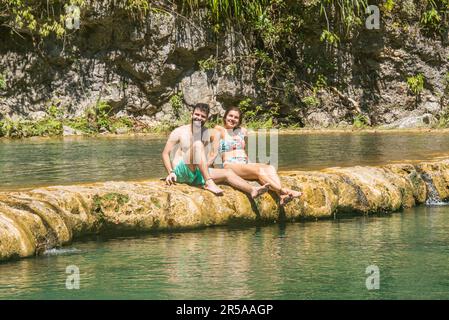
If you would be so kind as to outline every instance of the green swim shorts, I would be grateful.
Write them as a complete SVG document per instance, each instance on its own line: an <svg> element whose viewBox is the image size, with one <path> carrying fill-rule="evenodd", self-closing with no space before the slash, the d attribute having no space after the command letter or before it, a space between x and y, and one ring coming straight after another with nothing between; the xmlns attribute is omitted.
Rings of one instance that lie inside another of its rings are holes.
<svg viewBox="0 0 449 320"><path fill-rule="evenodd" d="M174 173L176 174L177 179L176 181L180 183L186 183L190 185L199 185L201 186L205 184L205 180L200 171L197 167L193 173L190 168L187 166L183 160L181 160L174 169Z"/></svg>

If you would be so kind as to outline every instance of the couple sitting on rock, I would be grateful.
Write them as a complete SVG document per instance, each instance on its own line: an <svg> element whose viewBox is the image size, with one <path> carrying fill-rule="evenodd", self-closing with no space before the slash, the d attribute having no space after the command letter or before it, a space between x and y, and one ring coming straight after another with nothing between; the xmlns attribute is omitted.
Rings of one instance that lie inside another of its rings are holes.
<svg viewBox="0 0 449 320"><path fill-rule="evenodd" d="M168 186L177 182L192 185L201 186L217 195L222 195L223 191L215 183L226 183L250 195L255 198L271 189L279 195L281 205L285 205L294 198L299 197L302 193L283 187L275 168L270 165L258 163L249 163L245 148L245 138L247 134L247 130L241 126L242 114L239 108L233 106L226 111L223 118L223 126L216 126L212 131L204 126L209 117L209 105L198 103L193 110L191 123L177 128L171 132L162 154L163 162L168 174L165 180ZM211 168L219 152L223 162L223 169ZM257 187L250 184L245 180L256 180L262 185ZM207 157L206 148L210 143L212 147ZM175 149L173 163L170 159L170 153Z"/></svg>

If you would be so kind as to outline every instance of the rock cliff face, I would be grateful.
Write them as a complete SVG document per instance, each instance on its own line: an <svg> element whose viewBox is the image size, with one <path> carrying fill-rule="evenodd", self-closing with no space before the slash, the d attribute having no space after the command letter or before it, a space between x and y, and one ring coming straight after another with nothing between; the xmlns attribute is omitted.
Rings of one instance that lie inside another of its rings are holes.
<svg viewBox="0 0 449 320"><path fill-rule="evenodd" d="M108 102L113 108L115 114L133 116L143 121L152 122L173 120L182 110L175 110L168 100L175 95L183 96L184 107L201 102L209 103L213 108L214 113L220 112L221 104L216 100L219 95L226 95L243 97L254 93L251 88L236 80L227 81L224 77L215 85L211 85L210 74L199 70L198 61L207 59L216 52L215 42L210 39L210 32L193 24L166 13L152 13L144 20L135 20L121 10L109 11L108 1L90 7L90 13L81 22L81 28L69 47L61 41L47 38L39 49L33 47L31 38L26 36L22 39L4 27L0 27L0 70L5 78L6 88L0 92L0 116L23 116L34 120L43 117L48 106L55 105L65 109L67 116L81 116L86 108L93 106L99 99ZM243 53L243 43L232 34L223 34L221 54L225 55Z"/></svg>
<svg viewBox="0 0 449 320"><path fill-rule="evenodd" d="M389 124L403 118L412 118L406 123L415 123L414 117L427 116L428 122L417 122L430 125L446 111L447 99L448 42L447 33L442 38L423 36L416 7L418 2L410 0L398 1L400 20L403 24L397 23L387 14L382 17L381 30L362 30L358 35L331 54L335 57L332 71L322 72L328 80L329 87L320 89L315 99L310 101L311 89L300 85L311 71L309 57L315 57L317 61L325 54L325 46L319 41L322 25L305 25L303 41L290 50L295 58L295 84L296 96L287 99L284 92L268 96L257 82L257 65L239 64L239 57L248 55L254 51L254 39L250 36L229 29L214 36L211 27L197 21L192 22L173 12L150 12L144 20L137 20L119 10L109 11L111 1L92 1L87 13L82 16L81 27L69 42L48 39L36 46L29 35L19 35L0 25L0 72L6 84L0 91L0 116L23 117L35 119L43 117L49 105L56 105L65 109L67 117L79 115L99 100L103 100L113 106L114 114L131 116L148 124L174 120L183 109L198 102L211 103L214 113L223 113L223 109L248 97L263 106L268 104L280 106L279 120L286 119L311 127L344 126L352 123L356 114L355 105L368 117L367 122L374 124ZM211 55L221 61L233 57L233 64L223 66L222 71L202 71L198 62L207 60ZM425 78L423 91L417 99L409 90L406 79L421 72ZM174 96L182 97L184 105L179 107L169 101ZM283 89L289 84L280 82L278 86Z"/></svg>
<svg viewBox="0 0 449 320"><path fill-rule="evenodd" d="M160 181L130 182L110 182L88 185L48 187L29 191L0 193L0 260L37 255L48 249L65 245L78 238L91 234L115 234L187 229L207 226L263 222L286 220L338 218L345 215L385 213L425 203L428 198L437 201L449 200L449 160L415 164L397 164L375 167L333 168L316 172L286 172L280 177L285 185L303 192L303 196L285 206L284 210L280 210L276 196L272 194L265 194L252 202L245 194L225 186L225 196L219 197L201 189L182 185L167 187Z"/></svg>

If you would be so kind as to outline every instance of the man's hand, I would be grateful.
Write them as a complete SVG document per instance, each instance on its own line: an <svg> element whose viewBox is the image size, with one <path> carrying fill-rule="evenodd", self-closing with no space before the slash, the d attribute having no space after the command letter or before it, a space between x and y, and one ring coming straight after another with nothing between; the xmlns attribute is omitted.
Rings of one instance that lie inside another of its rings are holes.
<svg viewBox="0 0 449 320"><path fill-rule="evenodd" d="M171 172L166 178L165 180L167 185L175 184L175 181L176 183L177 178L176 174L173 172Z"/></svg>

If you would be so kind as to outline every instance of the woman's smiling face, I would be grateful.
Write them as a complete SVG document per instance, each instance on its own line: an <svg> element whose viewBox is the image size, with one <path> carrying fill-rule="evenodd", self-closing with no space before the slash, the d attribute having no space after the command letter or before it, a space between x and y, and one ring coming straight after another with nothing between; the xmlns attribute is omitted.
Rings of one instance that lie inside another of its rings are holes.
<svg viewBox="0 0 449 320"><path fill-rule="evenodd" d="M235 128L239 123L240 119L240 114L239 112L235 110L230 110L225 119L225 127L231 129Z"/></svg>

